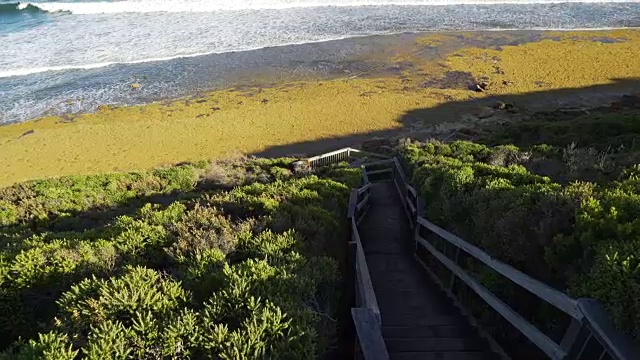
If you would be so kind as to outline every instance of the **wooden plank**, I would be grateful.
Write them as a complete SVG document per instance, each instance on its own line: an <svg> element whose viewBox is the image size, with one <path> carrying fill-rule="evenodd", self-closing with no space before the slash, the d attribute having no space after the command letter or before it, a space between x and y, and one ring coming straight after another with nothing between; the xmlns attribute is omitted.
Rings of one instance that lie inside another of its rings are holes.
<svg viewBox="0 0 640 360"><path fill-rule="evenodd" d="M357 226L356 219L352 217L351 219L352 237L352 241L354 241L358 244L361 244L360 236L358 231Z"/></svg>
<svg viewBox="0 0 640 360"><path fill-rule="evenodd" d="M369 162L364 163L363 166L367 167L374 166L390 164L393 164L393 160L391 159L383 159L385 160L381 160Z"/></svg>
<svg viewBox="0 0 640 360"><path fill-rule="evenodd" d="M363 186L358 189L358 194L361 194L366 191L370 189L372 185L370 184L372 183L367 183L367 184Z"/></svg>
<svg viewBox="0 0 640 360"><path fill-rule="evenodd" d="M442 281L427 265L417 254L417 247L421 245L416 240L416 250L415 259L421 264L432 281L445 292L448 298L452 301L454 306L459 310L462 315L468 319L471 326L477 332L479 336L487 341L492 352L496 354L495 359L508 360L512 360L490 334L485 331L472 313L468 311L454 294L445 287ZM419 237L416 232L415 239Z"/></svg>
<svg viewBox="0 0 640 360"><path fill-rule="evenodd" d="M394 176L393 178L394 184L395 186L404 208L406 213L406 198L402 191L398 181L397 176Z"/></svg>
<svg viewBox="0 0 640 360"><path fill-rule="evenodd" d="M392 169L388 168L390 169L386 169L371 171L367 171L368 176L373 175L385 173L391 173L392 171Z"/></svg>
<svg viewBox="0 0 640 360"><path fill-rule="evenodd" d="M407 205L408 204L412 215L415 215L416 211L416 207L415 206L411 201L407 201ZM409 200L408 198L407 200Z"/></svg>
<svg viewBox="0 0 640 360"><path fill-rule="evenodd" d="M397 157L394 157L393 160L397 171L405 185L408 183L407 178L401 166Z"/></svg>
<svg viewBox="0 0 640 360"><path fill-rule="evenodd" d="M562 360L567 354L561 349L559 345L517 313L501 300L492 293L478 281L470 275L423 238L419 236L415 239L430 252L435 257L461 280L465 283L488 304L539 348L548 356L552 359Z"/></svg>
<svg viewBox="0 0 640 360"><path fill-rule="evenodd" d="M343 290L346 306L341 306L339 328L341 329L338 341L340 352L345 359L354 359L354 345L356 341L356 334L355 327L351 318L350 309L355 306L355 292L356 282L355 267L357 244L352 241L348 241L345 256L346 269L344 277L344 286Z"/></svg>
<svg viewBox="0 0 640 360"><path fill-rule="evenodd" d="M362 299L362 304L367 308L371 310L375 315L379 325L381 319L379 307L377 301L371 280L370 275L361 243L359 241L359 234L358 236L358 244L356 262L356 275L358 279L358 285Z"/></svg>
<svg viewBox="0 0 640 360"><path fill-rule="evenodd" d="M366 195L364 199L359 203L357 204L356 208L356 212L367 205L369 201L369 199L371 195L369 194L370 195Z"/></svg>
<svg viewBox="0 0 640 360"><path fill-rule="evenodd" d="M358 194L358 190L356 189L352 189L350 196L349 204L348 206L347 219L350 219L354 217L357 205Z"/></svg>
<svg viewBox="0 0 640 360"><path fill-rule="evenodd" d="M512 267L493 258L479 248L452 234L423 218L419 216L418 223L454 245L460 248L500 274L542 299L576 319L581 320L583 315L579 308L576 300L571 298L565 294L535 279Z"/></svg>
<svg viewBox="0 0 640 360"><path fill-rule="evenodd" d="M370 183L369 179L368 174L364 165L362 167L361 165L362 176L365 185L370 184Z"/></svg>
<svg viewBox="0 0 640 360"><path fill-rule="evenodd" d="M307 160L311 162L326 158L335 155L345 152L347 152L355 150L347 147L348 148L344 148L340 149L327 153L312 157Z"/></svg>
<svg viewBox="0 0 640 360"><path fill-rule="evenodd" d="M640 355L640 349L628 337L617 330L611 322L599 302L593 299L578 299L577 301L581 310L585 315L585 322L592 334L607 351L614 358L618 360L628 360L637 359Z"/></svg>
<svg viewBox="0 0 640 360"><path fill-rule="evenodd" d="M351 312L355 326L357 335L364 360L389 360L389 355L388 355L384 340L381 334L380 327L376 320L375 316L369 309L359 308L352 308Z"/></svg>

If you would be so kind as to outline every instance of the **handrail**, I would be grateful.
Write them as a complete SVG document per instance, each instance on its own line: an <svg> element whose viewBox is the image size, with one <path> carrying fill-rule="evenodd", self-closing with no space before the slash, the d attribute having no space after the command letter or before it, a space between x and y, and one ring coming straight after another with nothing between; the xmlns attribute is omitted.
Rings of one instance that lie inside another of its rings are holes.
<svg viewBox="0 0 640 360"><path fill-rule="evenodd" d="M593 299L584 299L582 298L577 300L580 309L585 316L585 322L591 333L605 349L603 352L607 352L612 355L615 359L626 360L637 359L640 355L640 349L627 337L622 335L616 330L599 302ZM599 359L603 357L601 353Z"/></svg>
<svg viewBox="0 0 640 360"><path fill-rule="evenodd" d="M352 189L347 215L351 234L350 244L356 248L351 261L355 268L355 307L351 309L352 318L356 331L358 348L364 360L390 360L381 332L381 318L380 311L375 294L360 237L358 225L363 219L368 209L372 188L371 184L368 180L366 169L362 166L364 184L360 188Z"/></svg>
<svg viewBox="0 0 640 360"><path fill-rule="evenodd" d="M452 272L451 285L454 276L463 281L488 304L552 359L564 359L581 360L585 350L589 349L591 359L596 354L602 359L608 357L617 360L628 360L637 359L640 351L630 339L615 329L598 301L591 299L572 299L567 295L493 258L481 249L433 224L424 217L424 205L415 188L410 185L398 159L394 157L390 159L366 163L358 162L357 166L362 168L363 186L353 191L349 204L348 217L352 234L351 244L356 246L354 266L361 275L357 277L357 289L363 297L357 300L366 307L352 309L352 315L361 343L360 348L366 360L376 359L389 359L380 334L380 317L372 287L358 231L358 226L367 210L371 188L366 167L390 164L392 178L399 194L407 216L415 230L416 250L419 245L424 248ZM421 235L420 229L427 229L458 249L468 254L516 284L570 316L572 320L560 344L555 342L494 295L454 261L439 251ZM351 160L353 154L384 158L389 158L383 155L365 152L350 148L345 148L307 159L311 168ZM594 341L602 347L601 353L594 353L590 345ZM368 173L379 174L388 172L382 168ZM375 326L369 326L372 320L377 318ZM423 262L430 275L435 275ZM370 343L369 339L377 339L375 343ZM450 290L444 290L451 295Z"/></svg>
<svg viewBox="0 0 640 360"><path fill-rule="evenodd" d="M553 288L542 282L535 279L512 267L495 259L479 248L452 234L434 224L422 217L418 217L417 223L423 226L455 246L461 249L503 276L537 296L576 319L579 320L584 317L578 306L578 302L567 295Z"/></svg>
<svg viewBox="0 0 640 360"><path fill-rule="evenodd" d="M373 313L370 309L362 308L353 308L351 311L363 357L367 360L389 360L389 356L381 333L380 325L377 321Z"/></svg>
<svg viewBox="0 0 640 360"><path fill-rule="evenodd" d="M358 229L358 225L364 217L368 207L371 193L371 184L368 183L358 189L353 189L351 195L347 217L351 231L351 241L356 244L356 257L355 262L357 282L356 286L359 291L358 294L357 304L369 309L373 312L380 323L380 312L370 276Z"/></svg>
<svg viewBox="0 0 640 360"><path fill-rule="evenodd" d="M352 148L350 146L345 148L339 149L331 152L312 157L307 159L307 162L311 168L315 168L319 166L334 164L344 161L349 161L357 155L362 156L368 156L380 158L389 158L388 156L369 152Z"/></svg>
<svg viewBox="0 0 640 360"><path fill-rule="evenodd" d="M393 178L411 224L416 228L415 237L416 246L423 247L458 278L464 282L489 305L508 321L548 356L553 359L581 359L590 340L595 339L602 349L598 359L602 359L607 355L616 360L627 360L638 359L640 352L630 340L614 328L598 301L591 299L575 299L549 286L494 258L479 248L437 226L422 216L424 211L420 198L414 188L409 184L397 158L394 157ZM499 299L488 289L451 259L438 250L421 235L420 228L428 230L476 259L516 284L570 316L573 320L566 331L560 344L555 342ZM587 336L580 336L585 332Z"/></svg>

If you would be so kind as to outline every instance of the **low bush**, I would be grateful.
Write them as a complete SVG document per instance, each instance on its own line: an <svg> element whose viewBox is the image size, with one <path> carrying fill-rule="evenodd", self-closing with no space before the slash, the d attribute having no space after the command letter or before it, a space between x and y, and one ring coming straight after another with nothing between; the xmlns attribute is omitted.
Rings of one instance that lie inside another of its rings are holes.
<svg viewBox="0 0 640 360"><path fill-rule="evenodd" d="M602 302L620 328L640 339L640 233L640 178L637 166L623 166L617 163L618 180L593 182L585 181L579 172L571 182L556 182L551 178L533 172L532 162L559 158L562 148L541 144L525 151L513 145L493 147L462 141L447 144L438 142L410 143L401 148L402 156L410 171L412 184L416 185L427 204L426 213L429 219L483 248L492 255L513 266L576 297L593 297Z"/></svg>
<svg viewBox="0 0 640 360"><path fill-rule="evenodd" d="M0 332L4 351L0 358L101 359L213 358L226 359L280 358L285 359L317 358L335 338L340 277L338 260L344 244L341 234L350 188L359 185L359 171L342 166L323 169L316 175L299 175L289 170L290 159L242 159L227 162L188 164L141 173L83 176L28 182L0 190ZM212 169L224 169L228 177L212 181Z"/></svg>

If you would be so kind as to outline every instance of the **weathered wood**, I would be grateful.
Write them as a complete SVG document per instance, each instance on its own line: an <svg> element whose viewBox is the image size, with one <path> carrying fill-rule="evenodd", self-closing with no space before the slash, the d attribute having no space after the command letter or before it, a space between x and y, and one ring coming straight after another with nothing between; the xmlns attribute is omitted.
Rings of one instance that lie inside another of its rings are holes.
<svg viewBox="0 0 640 360"><path fill-rule="evenodd" d="M364 360L389 360L389 356L381 333L380 326L377 321L375 315L370 309L360 308L353 308L351 311L358 339Z"/></svg>
<svg viewBox="0 0 640 360"><path fill-rule="evenodd" d="M447 241L463 250L467 253L510 280L574 318L579 320L583 318L583 314L580 310L576 301L565 294L531 277L516 269L493 258L479 248L452 234L432 223L424 218L420 217L418 223Z"/></svg>
<svg viewBox="0 0 640 360"><path fill-rule="evenodd" d="M351 227L352 237L351 239L358 244L362 243L361 242L356 220L353 216L350 221L351 221Z"/></svg>
<svg viewBox="0 0 640 360"><path fill-rule="evenodd" d="M367 183L358 189L358 194L361 194L365 192L366 191L370 191L371 187L371 183Z"/></svg>
<svg viewBox="0 0 640 360"><path fill-rule="evenodd" d="M439 261L451 271L470 288L491 307L523 334L550 358L561 360L566 356L566 352L562 350L560 346L534 326L525 319L492 293L478 281L447 257L436 249L436 248L422 237L418 236L416 240L432 254Z"/></svg>
<svg viewBox="0 0 640 360"><path fill-rule="evenodd" d="M344 310L341 311L341 319L342 335L340 338L340 346L344 359L353 359L355 354L354 354L356 338L356 334L355 327L352 320L352 316L350 313L350 309L356 306L355 300L356 292L356 279L355 268L357 244L350 240L347 244L345 258L345 267L346 265L344 280L344 296L345 300L342 306Z"/></svg>
<svg viewBox="0 0 640 360"><path fill-rule="evenodd" d="M363 199L363 200L359 202L356 206L356 211L358 211L362 209L363 207L367 206L369 201L370 195L366 195Z"/></svg>
<svg viewBox="0 0 640 360"><path fill-rule="evenodd" d="M416 250L414 256L418 263L420 263L428 275L437 286L444 290L447 296L452 302L455 307L460 311L462 315L468 319L472 327L477 331L481 338L485 339L488 342L490 349L497 355L491 359L511 360L511 357L508 356L500 344L498 344L494 338L482 328L475 316L467 309L463 305L455 295L445 287L442 281L427 265L418 255ZM416 248L421 245L416 240ZM419 236L416 234L415 239Z"/></svg>
<svg viewBox="0 0 640 360"><path fill-rule="evenodd" d="M367 173L369 176L374 175L386 173L391 173L392 171L392 169L390 168L386 169L370 171L367 171Z"/></svg>
<svg viewBox="0 0 640 360"><path fill-rule="evenodd" d="M585 322L591 333L607 351L613 358L620 360L627 360L638 359L640 356L640 350L628 337L617 330L609 319L599 302L593 299L578 299L577 301L580 309L585 316Z"/></svg>
<svg viewBox="0 0 640 360"><path fill-rule="evenodd" d="M365 255L362 248L361 243L358 242L356 262L356 273L358 281L358 286L363 306L371 310L374 313L379 325L381 320L380 311L372 284L368 267L366 261Z"/></svg>
<svg viewBox="0 0 640 360"><path fill-rule="evenodd" d="M366 167L375 166L389 164L393 164L393 159L383 159L385 160L381 160L370 162L368 162L363 165Z"/></svg>
<svg viewBox="0 0 640 360"><path fill-rule="evenodd" d="M408 183L407 178L403 170L397 157L394 157L393 160L396 170L400 176L401 180L405 183Z"/></svg>
<svg viewBox="0 0 640 360"><path fill-rule="evenodd" d="M361 171L364 185L370 184L370 182L367 171L364 165L362 166L361 167Z"/></svg>
<svg viewBox="0 0 640 360"><path fill-rule="evenodd" d="M348 148L344 148L340 149L327 153L312 157L306 161L313 162L333 156L341 154L346 153L348 154L352 152L360 152L359 150L346 147Z"/></svg>
<svg viewBox="0 0 640 360"><path fill-rule="evenodd" d="M582 321L576 319L572 319L560 343L560 347L571 357L579 337L582 332L584 325Z"/></svg>
<svg viewBox="0 0 640 360"><path fill-rule="evenodd" d="M415 206L411 201L407 201L407 204L409 207L412 218L415 217L416 213L417 210ZM411 199L406 199L409 200Z"/></svg>
<svg viewBox="0 0 640 360"><path fill-rule="evenodd" d="M352 189L349 202L347 214L347 219L350 219L354 217L356 210L358 198L358 189Z"/></svg>

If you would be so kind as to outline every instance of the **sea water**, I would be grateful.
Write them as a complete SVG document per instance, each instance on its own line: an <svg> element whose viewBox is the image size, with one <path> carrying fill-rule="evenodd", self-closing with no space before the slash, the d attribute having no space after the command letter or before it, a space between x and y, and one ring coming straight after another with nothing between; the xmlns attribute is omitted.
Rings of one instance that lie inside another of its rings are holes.
<svg viewBox="0 0 640 360"><path fill-rule="evenodd" d="M222 70L233 65L224 63L224 57L212 60L209 54L228 54L291 44L300 44L371 35L436 30L564 29L640 27L640 4L637 0L628 2L553 0L154 0L17 2L10 0L0 0L0 123L21 121L49 114L90 111L102 104L131 104L161 98L184 95L191 91L204 89L212 83L194 81L204 77L215 80ZM130 84L151 77L155 78L143 90L131 95ZM206 72L199 58L220 62L215 73Z"/></svg>

